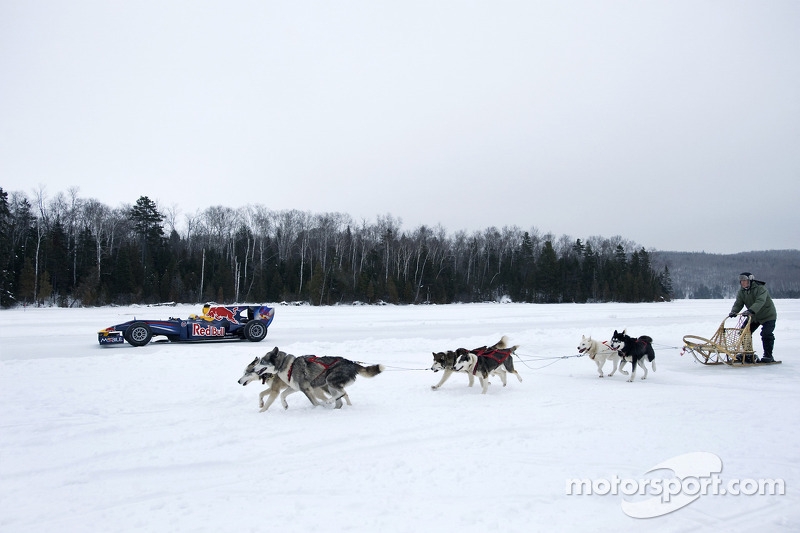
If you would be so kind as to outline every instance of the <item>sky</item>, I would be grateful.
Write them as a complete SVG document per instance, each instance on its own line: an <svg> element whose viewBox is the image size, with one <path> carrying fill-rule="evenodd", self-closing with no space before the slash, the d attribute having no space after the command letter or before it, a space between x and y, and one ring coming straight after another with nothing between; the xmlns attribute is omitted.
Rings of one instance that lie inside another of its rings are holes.
<svg viewBox="0 0 800 533"><path fill-rule="evenodd" d="M81 198L94 198L112 207L134 203L141 195L188 216L213 206L263 205L270 209L348 213L358 222L389 214L402 221L401 229L441 225L449 232L511 226L580 238L620 235L649 249L725 253L753 250L800 248L798 202L800 187L800 2L792 1L416 1L139 1L133 2L0 0L0 187L9 192L57 194L76 187Z"/></svg>

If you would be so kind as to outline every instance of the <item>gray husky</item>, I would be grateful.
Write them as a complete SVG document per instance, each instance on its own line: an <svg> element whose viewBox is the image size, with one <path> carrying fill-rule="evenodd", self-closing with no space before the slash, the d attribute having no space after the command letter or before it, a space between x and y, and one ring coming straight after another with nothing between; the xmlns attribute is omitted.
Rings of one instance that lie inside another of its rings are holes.
<svg viewBox="0 0 800 533"><path fill-rule="evenodd" d="M490 383L488 379L490 375L499 375L504 387L508 384L506 378L507 373L514 373L521 383L523 379L514 368L513 357L518 346L508 346L508 338L504 335L498 343L490 347L483 347L467 351L459 356L453 370L460 371L465 370L472 375L477 375L482 386L482 394L486 394Z"/></svg>
<svg viewBox="0 0 800 533"><path fill-rule="evenodd" d="M325 403L334 404L337 409L342 407L342 399L346 394L345 387L353 383L358 375L373 377L384 370L383 365L373 365L365 367L360 364L341 357L324 356L320 357L311 355L295 356L281 351L277 347L263 356L255 366L254 371L259 374L268 373L273 374L291 389L302 391L314 406L320 405L313 389L326 389L331 396Z"/></svg>
<svg viewBox="0 0 800 533"><path fill-rule="evenodd" d="M445 352L433 352L433 357L434 361L431 369L434 373L442 370L444 373L440 381L436 385L432 386L432 390L438 390L449 378L456 371L454 367L458 357L468 351L464 348L460 348L455 351L449 350ZM462 371L468 375L470 388L474 383L474 375L463 369Z"/></svg>
<svg viewBox="0 0 800 533"><path fill-rule="evenodd" d="M288 404L285 398L296 390L287 387L287 385L273 374L264 372L260 375L254 370L260 359L257 356L246 368L238 383L244 386L254 381L259 380L268 387L259 394L259 404L260 412L266 411L276 399L281 391L284 390L284 394L281 398L283 407L288 408ZM314 389L314 393L320 400L325 401L329 398L321 389ZM344 398L348 405L352 405L346 392ZM264 397L269 395L269 399L265 402Z"/></svg>

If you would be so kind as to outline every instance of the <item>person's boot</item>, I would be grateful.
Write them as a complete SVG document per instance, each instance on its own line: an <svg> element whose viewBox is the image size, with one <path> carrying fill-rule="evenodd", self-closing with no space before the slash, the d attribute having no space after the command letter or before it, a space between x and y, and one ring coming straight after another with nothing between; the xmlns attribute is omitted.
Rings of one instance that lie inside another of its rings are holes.
<svg viewBox="0 0 800 533"><path fill-rule="evenodd" d="M762 337L762 343L764 350L764 355L759 362L762 363L771 363L775 361L772 355L774 344L774 337L770 336L766 338Z"/></svg>

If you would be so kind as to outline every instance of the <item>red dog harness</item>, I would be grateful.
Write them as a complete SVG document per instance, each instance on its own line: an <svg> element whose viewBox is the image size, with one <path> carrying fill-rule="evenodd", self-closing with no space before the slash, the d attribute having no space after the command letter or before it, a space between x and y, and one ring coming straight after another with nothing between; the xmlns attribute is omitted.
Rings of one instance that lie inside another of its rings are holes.
<svg viewBox="0 0 800 533"><path fill-rule="evenodd" d="M480 349L474 350L471 352L479 357L488 357L498 362L498 366L503 364L503 363L511 354L511 350L498 350L486 349L482 348ZM475 375L477 370L477 363L473 370L473 375ZM496 354L500 354L502 357L497 356Z"/></svg>
<svg viewBox="0 0 800 533"><path fill-rule="evenodd" d="M343 359L340 357L334 360L334 361L327 365L323 362L316 356L312 356L306 360L310 361L308 362L313 362L318 364L322 366L326 370L338 363ZM297 359L295 359L290 367L287 378L290 382L292 374L293 367Z"/></svg>
<svg viewBox="0 0 800 533"><path fill-rule="evenodd" d="M615 351L609 344L607 341L602 342L602 346L603 345L610 350ZM590 359L594 360L597 355L597 353L593 354L590 353Z"/></svg>

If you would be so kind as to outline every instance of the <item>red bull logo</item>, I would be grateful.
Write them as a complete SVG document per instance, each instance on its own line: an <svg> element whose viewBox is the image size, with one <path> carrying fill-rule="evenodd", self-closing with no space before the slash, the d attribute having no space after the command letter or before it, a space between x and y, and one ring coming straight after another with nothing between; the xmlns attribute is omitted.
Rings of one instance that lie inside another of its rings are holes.
<svg viewBox="0 0 800 533"><path fill-rule="evenodd" d="M201 324L194 323L192 326L192 337L223 337L225 334L225 329L221 327L211 326L202 326Z"/></svg>
<svg viewBox="0 0 800 533"><path fill-rule="evenodd" d="M235 324L239 324L239 322L236 318L235 312L240 308L235 308L232 310L226 307L211 307L205 315L214 319L221 320L226 319Z"/></svg>

